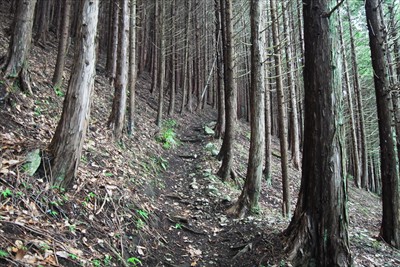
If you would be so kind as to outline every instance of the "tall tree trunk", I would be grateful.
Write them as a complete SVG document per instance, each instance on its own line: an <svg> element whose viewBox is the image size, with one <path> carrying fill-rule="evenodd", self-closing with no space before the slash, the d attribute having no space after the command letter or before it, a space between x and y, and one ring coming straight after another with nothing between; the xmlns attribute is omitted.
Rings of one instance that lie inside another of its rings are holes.
<svg viewBox="0 0 400 267"><path fill-rule="evenodd" d="M35 42L35 44L40 45L40 41L43 47L45 47L47 43L47 37L49 28L50 20L50 9L52 2L53 1L43 0L39 0L37 6L38 4L38 8L36 10L36 17L35 22L36 20L35 26L36 30L37 30L34 38Z"/></svg>
<svg viewBox="0 0 400 267"><path fill-rule="evenodd" d="M216 21L215 19L216 35L215 37L216 41L216 45L215 50L217 63L216 76L216 88L218 96L217 95L218 108L218 112L217 123L215 127L215 137L220 138L224 136L225 130L225 101L223 71L223 56L221 55L222 51L222 45L224 36L225 28L221 27L222 23L222 9L220 4L220 0L215 0L215 13Z"/></svg>
<svg viewBox="0 0 400 267"><path fill-rule="evenodd" d="M353 100L353 94L351 86L346 56L345 45L343 34L343 29L341 19L340 12L338 12L339 33L341 51L342 55L342 62L345 85L347 94L346 96L348 105L348 109L350 116L351 149L352 159L353 159L353 163L351 167L353 176L356 182L356 184L359 188L361 179L360 172L360 163L359 156L358 141L356 129L356 125L354 113Z"/></svg>
<svg viewBox="0 0 400 267"><path fill-rule="evenodd" d="M190 33L191 15L191 2L193 1L188 1L186 4L186 9L187 13L184 42L185 44L184 51L184 55L182 67L183 67L182 74L181 79L182 77L182 97L180 113L182 114L186 108L186 104L188 99L188 91L190 90L189 79L190 75L188 74L190 70L189 69L188 64L189 66L189 50L190 46L189 37Z"/></svg>
<svg viewBox="0 0 400 267"><path fill-rule="evenodd" d="M96 63L95 52L95 39L97 30L98 12L98 1L94 0L84 0L82 13L79 25L80 38L78 38L77 51L74 59L75 65L72 72L66 96L64 101L62 114L49 148L52 158L51 163L52 183L60 188L68 188L73 184L81 158L81 153L90 117L90 112L91 96L94 85L95 67Z"/></svg>
<svg viewBox="0 0 400 267"><path fill-rule="evenodd" d="M359 121L360 144L361 172L360 174L361 178L361 184L357 185L365 189L367 188L368 174L368 163L367 142L365 130L365 124L363 102L359 78L357 58L356 56L355 43L353 33L352 20L349 6L348 1L345 1L346 7L346 11L348 19L351 50L352 73L353 75L353 85L356 96L357 102L357 110Z"/></svg>
<svg viewBox="0 0 400 267"><path fill-rule="evenodd" d="M399 175L396 160L395 145L393 140L392 121L392 115L390 109L391 105L390 91L388 87L386 62L385 61L385 49L383 46L385 42L386 36L385 28L383 24L383 19L380 14L379 10L380 6L377 0L367 0L365 5L371 52L372 65L374 70L374 81L376 96L379 126L382 189L382 197L383 213L380 236L387 242L397 248L400 248L400 205L399 182Z"/></svg>
<svg viewBox="0 0 400 267"><path fill-rule="evenodd" d="M233 34L232 11L232 0L220 0L224 2L224 24L226 32L226 35L224 39L224 55L225 95L225 103L226 125L225 133L222 146L218 156L219 159L222 159L222 163L220 168L216 174L224 181L233 173L232 167L233 161L233 142L236 124L236 114L237 106L236 102L237 90L233 75L234 68L233 49Z"/></svg>
<svg viewBox="0 0 400 267"><path fill-rule="evenodd" d="M293 167L299 170L300 168L300 141L298 113L297 103L296 86L295 82L294 75L295 68L292 56L293 55L292 44L293 43L290 32L287 16L288 9L286 3L286 7L283 0L281 3L282 5L284 33L284 38L289 44L284 46L285 48L286 61L287 73L287 81L289 89L290 95L290 110L289 114L290 126L290 140L291 156Z"/></svg>
<svg viewBox="0 0 400 267"><path fill-rule="evenodd" d="M157 118L156 123L158 127L161 127L162 125L163 107L164 103L164 92L165 70L165 56L166 52L165 45L165 9L165 0L161 0L160 6L159 17L159 21L158 25L159 29L159 45L160 51L159 56L160 56L158 69L159 69L158 79L157 83L159 88L159 94L158 105Z"/></svg>
<svg viewBox="0 0 400 267"><path fill-rule="evenodd" d="M270 8L272 24L272 29L274 53L275 72L276 80L277 99L278 105L278 117L279 135L280 145L281 161L282 181L283 195L282 214L286 217L290 217L290 193L289 188L288 165L288 159L287 152L288 148L287 139L287 130L285 124L286 118L284 92L282 77L282 72L281 65L282 65L279 46L280 46L279 41L278 25L277 8L275 0L270 0Z"/></svg>
<svg viewBox="0 0 400 267"><path fill-rule="evenodd" d="M261 51L264 47L260 43L260 33L263 29L260 20L260 16L263 4L263 1L255 0L251 0L250 5L251 43L251 101L251 133L250 148L247 172L245 183L241 194L237 202L229 209L229 213L232 213L242 218L248 211L255 212L260 208L258 203L261 187L262 169L263 165L265 129L264 122L264 96L265 92L264 81L264 69L263 64L266 64L261 59Z"/></svg>
<svg viewBox="0 0 400 267"><path fill-rule="evenodd" d="M393 85L392 92L393 111L395 123L396 136L396 140L397 156L400 161L400 97L399 93L400 87L400 49L398 33L396 25L396 13L395 11L396 5L394 1L390 7L389 5L390 23L391 33L390 37L391 37L393 43L394 65L396 74L395 77L396 84Z"/></svg>
<svg viewBox="0 0 400 267"><path fill-rule="evenodd" d="M136 89L137 71L136 48L136 35L137 31L136 22L136 12L137 4L136 0L130 0L131 5L130 8L130 28L129 51L129 82L128 82L130 102L129 103L128 126L128 134L132 134L134 130L135 126L135 114L136 110L135 106L136 96Z"/></svg>
<svg viewBox="0 0 400 267"><path fill-rule="evenodd" d="M264 31L264 34L262 36L264 45L263 54L262 52L263 58L263 63L265 60L264 69L264 83L266 88L265 91L265 163L264 176L268 187L272 184L272 173L271 169L272 163L272 155L271 151L272 149L272 145L271 138L272 140L271 126L272 120L271 115L272 117L271 110L271 86L269 83L269 79L271 64L270 58L273 53L268 50L272 47L271 42L271 38L267 35L269 35L267 31ZM264 13L262 17L265 18L267 11L265 10L262 12ZM264 24L264 28L266 24L264 21L263 26Z"/></svg>
<svg viewBox="0 0 400 267"><path fill-rule="evenodd" d="M60 38L58 46L58 50L57 59L53 76L53 84L54 88L58 88L61 87L62 83L63 74L68 43L69 37L69 23L70 19L71 1L69 0L64 0L62 22L61 38Z"/></svg>
<svg viewBox="0 0 400 267"><path fill-rule="evenodd" d="M27 58L29 54L31 45L32 35L33 18L36 2L36 0L18 0L17 7L14 19L13 35L12 35L9 46L8 60L4 72L4 77L13 83L16 78L19 78L22 89L27 91L32 94L28 77L27 68Z"/></svg>
<svg viewBox="0 0 400 267"><path fill-rule="evenodd" d="M115 140L119 140L122 135L124 124L126 110L128 77L129 70L129 66L128 62L129 58L128 54L129 40L129 0L119 0L122 8L121 13L121 18L119 30L119 42L117 71L117 75L115 85L115 91L113 101L112 110L109 118L108 125L113 128L113 133Z"/></svg>
<svg viewBox="0 0 400 267"><path fill-rule="evenodd" d="M317 1L307 0L303 4L304 34L305 50L304 80L305 96L305 124L301 187L295 213L285 234L288 236L288 245L287 249L294 266L351 266L351 260L348 237L347 194L342 156L344 136L342 122L342 98L340 76L340 63L336 52L339 48L336 36L336 29L337 11L330 12L336 5L336 0L321 0Z"/></svg>
<svg viewBox="0 0 400 267"><path fill-rule="evenodd" d="M113 85L116 77L117 66L118 50L119 42L118 44L119 36L119 18L120 8L119 1L112 1L113 12L112 19L112 29L110 38L111 40L109 53L107 59L108 66L107 73L110 80L110 84Z"/></svg>
<svg viewBox="0 0 400 267"><path fill-rule="evenodd" d="M176 41L176 32L175 34L176 26L176 0L173 0L171 6L171 20L172 18L171 25L172 29L171 34L172 36L171 41L171 45L172 49L170 59L170 100L168 110L168 115L170 116L174 115L175 110L176 94L176 71L177 65L176 67L177 62L176 49L177 46Z"/></svg>

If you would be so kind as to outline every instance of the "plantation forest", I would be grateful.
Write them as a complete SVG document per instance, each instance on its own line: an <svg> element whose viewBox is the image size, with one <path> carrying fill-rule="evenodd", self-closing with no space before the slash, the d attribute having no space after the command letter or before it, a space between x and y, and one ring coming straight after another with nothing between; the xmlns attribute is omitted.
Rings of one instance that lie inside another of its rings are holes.
<svg viewBox="0 0 400 267"><path fill-rule="evenodd" d="M0 0L0 266L120 266L127 267L150 266L188 267L193 266L316 266L400 266L400 187L399 183L400 135L400 0L394 0L4 0Z"/></svg>

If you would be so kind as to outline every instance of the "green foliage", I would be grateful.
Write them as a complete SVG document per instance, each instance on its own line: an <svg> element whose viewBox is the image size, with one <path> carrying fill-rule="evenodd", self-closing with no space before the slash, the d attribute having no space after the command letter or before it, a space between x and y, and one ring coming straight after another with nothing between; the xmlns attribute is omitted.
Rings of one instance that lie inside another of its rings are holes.
<svg viewBox="0 0 400 267"><path fill-rule="evenodd" d="M175 129L177 126L176 122L171 119L169 120L164 121L163 126L160 132L156 137L156 141L157 141L162 144L163 148L165 149L169 149L174 148L179 145L179 141L177 137L176 136Z"/></svg>
<svg viewBox="0 0 400 267"><path fill-rule="evenodd" d="M109 266L111 264L112 256L108 255L105 255L105 257L103 261L105 266Z"/></svg>
<svg viewBox="0 0 400 267"><path fill-rule="evenodd" d="M54 86L53 89L56 95L56 96L63 97L65 96L64 92L62 91L60 86Z"/></svg>
<svg viewBox="0 0 400 267"><path fill-rule="evenodd" d="M11 197L13 195L12 191L8 188L7 188L1 192L1 195L5 198Z"/></svg>
<svg viewBox="0 0 400 267"><path fill-rule="evenodd" d="M145 222L141 219L139 219L141 218L137 219L136 224L137 229L139 229L139 230L143 228L145 226Z"/></svg>
<svg viewBox="0 0 400 267"><path fill-rule="evenodd" d="M182 224L178 223L175 224L175 229L182 229Z"/></svg>
<svg viewBox="0 0 400 267"><path fill-rule="evenodd" d="M95 267L100 267L101 265L101 261L97 259L95 259L91 261L92 265Z"/></svg>
<svg viewBox="0 0 400 267"><path fill-rule="evenodd" d="M110 172L106 172L103 174L107 177L112 177L113 175L114 174Z"/></svg>
<svg viewBox="0 0 400 267"><path fill-rule="evenodd" d="M129 266L135 267L140 266L138 265L142 266L141 260L135 257L130 257L132 258L128 258L127 262L131 265Z"/></svg>
<svg viewBox="0 0 400 267"><path fill-rule="evenodd" d="M156 157L153 157L151 158L153 163L157 166L157 169L161 168L162 170L166 171L168 167L168 161L162 157L160 156Z"/></svg>
<svg viewBox="0 0 400 267"><path fill-rule="evenodd" d="M0 249L0 258L4 258L9 256L8 252L5 251Z"/></svg>
<svg viewBox="0 0 400 267"><path fill-rule="evenodd" d="M34 116L39 117L42 113L42 111L40 107L35 107L34 112Z"/></svg>
<svg viewBox="0 0 400 267"><path fill-rule="evenodd" d="M68 255L71 259L75 260L79 257L78 256L72 253L69 253Z"/></svg>
<svg viewBox="0 0 400 267"><path fill-rule="evenodd" d="M149 215L146 211L139 209L140 210L136 210L139 215L145 219L148 219L148 215Z"/></svg>
<svg viewBox="0 0 400 267"><path fill-rule="evenodd" d="M46 243L41 243L40 246L40 250L44 251L43 252L50 249L50 246Z"/></svg>
<svg viewBox="0 0 400 267"><path fill-rule="evenodd" d="M58 212L54 210L50 209L46 212L49 212L47 213L54 217L56 217L58 214Z"/></svg>
<svg viewBox="0 0 400 267"><path fill-rule="evenodd" d="M168 128L176 128L177 126L177 122L174 120L172 119L168 119L163 122L163 127Z"/></svg>

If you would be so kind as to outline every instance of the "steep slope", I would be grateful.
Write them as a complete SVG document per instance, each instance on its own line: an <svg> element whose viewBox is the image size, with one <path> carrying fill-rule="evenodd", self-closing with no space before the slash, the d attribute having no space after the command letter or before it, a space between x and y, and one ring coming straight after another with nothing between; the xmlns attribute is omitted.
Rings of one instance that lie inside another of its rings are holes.
<svg viewBox="0 0 400 267"><path fill-rule="evenodd" d="M0 104L0 266L219 266L286 266L283 238L280 233L288 225L288 220L280 216L281 196L278 143L274 138L273 177L272 186L263 185L260 214L241 220L226 217L224 211L238 196L246 172L249 129L246 123L239 122L235 146L235 166L238 176L236 180L223 183L214 175L220 164L211 154L218 149L222 141L213 139L203 128L207 125L211 126L217 115L209 107L197 113L169 118L164 129L158 129L155 125L157 99L149 93L151 82L148 74L142 74L138 82L137 127L133 135L124 137L121 142L114 143L105 124L110 111L113 90L104 74L104 63L100 58L96 79L89 130L76 183L72 190L65 192L59 188L53 188L49 182L51 172L41 176L29 174L27 155L36 149L41 149L41 161L47 165L46 150L60 116L65 87L55 91L50 84L56 53L56 47L50 44L46 49L34 46L29 61L34 95L26 95L15 86L9 101ZM380 199L369 193L350 187L350 233L355 264L359 266L400 266L400 253L377 241L375 237L379 231L380 209ZM10 21L9 15L2 13L0 17L0 54L6 53L8 37L3 34ZM299 185L299 173L290 168L292 203L294 209ZM178 144L169 149L163 136L167 129L177 134ZM72 63L69 55L63 84L67 83Z"/></svg>

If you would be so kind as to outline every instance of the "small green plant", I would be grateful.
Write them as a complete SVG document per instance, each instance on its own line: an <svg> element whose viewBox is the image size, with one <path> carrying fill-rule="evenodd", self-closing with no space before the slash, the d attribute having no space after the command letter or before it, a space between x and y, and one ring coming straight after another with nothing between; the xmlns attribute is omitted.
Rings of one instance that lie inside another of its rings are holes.
<svg viewBox="0 0 400 267"><path fill-rule="evenodd" d="M101 261L97 259L93 259L95 260L92 260L92 265L95 267L100 267L101 265Z"/></svg>
<svg viewBox="0 0 400 267"><path fill-rule="evenodd" d="M0 258L3 258L8 257L9 253L8 255L8 252L5 251L0 249Z"/></svg>
<svg viewBox="0 0 400 267"><path fill-rule="evenodd" d="M52 209L48 210L48 212L51 216L56 217L58 214L58 212L54 210L50 210Z"/></svg>
<svg viewBox="0 0 400 267"><path fill-rule="evenodd" d="M41 243L40 246L40 251L41 249L44 253L45 251L50 249L50 246L46 243Z"/></svg>
<svg viewBox="0 0 400 267"><path fill-rule="evenodd" d="M176 136L175 129L177 125L176 121L172 119L171 119L163 121L163 126L160 133L160 134L157 135L156 140L157 141L161 143L164 149L166 149L175 148L178 144L179 146L179 141Z"/></svg>
<svg viewBox="0 0 400 267"><path fill-rule="evenodd" d="M96 197L96 194L93 192L89 192L85 198L85 201L89 202L90 201Z"/></svg>
<svg viewBox="0 0 400 267"><path fill-rule="evenodd" d="M75 233L76 229L76 225L74 224L75 225L70 225L68 226L69 230L71 233Z"/></svg>
<svg viewBox="0 0 400 267"><path fill-rule="evenodd" d="M23 188L28 189L28 190L32 188L32 185L26 182L22 182L21 184Z"/></svg>
<svg viewBox="0 0 400 267"><path fill-rule="evenodd" d="M62 193L64 193L66 191L65 188L63 188L59 186L54 185L53 187L52 185L52 189L55 190L57 190Z"/></svg>
<svg viewBox="0 0 400 267"><path fill-rule="evenodd" d="M139 229L139 230L143 228L145 226L145 222L141 219L139 219L141 218L137 219L136 224L137 229Z"/></svg>
<svg viewBox="0 0 400 267"><path fill-rule="evenodd" d="M167 170L168 166L168 161L162 157L161 156L157 156L155 157L151 157L152 163L156 164L155 165L155 168L156 172L160 170L157 169L161 169L160 168L165 171Z"/></svg>
<svg viewBox="0 0 400 267"><path fill-rule="evenodd" d="M78 257L78 256L72 253L69 253L68 255L72 260L76 260Z"/></svg>
<svg viewBox="0 0 400 267"><path fill-rule="evenodd" d="M56 86L53 88L55 93L58 97L64 97L64 93L61 89L60 86Z"/></svg>
<svg viewBox="0 0 400 267"><path fill-rule="evenodd" d="M112 260L112 256L108 255L105 255L105 257L103 261L105 266L109 266L110 265Z"/></svg>
<svg viewBox="0 0 400 267"><path fill-rule="evenodd" d="M8 188L7 188L1 192L1 195L5 198L11 197L13 195L12 191Z"/></svg>
<svg viewBox="0 0 400 267"><path fill-rule="evenodd" d="M113 175L114 174L110 172L106 172L103 174L107 177L112 177Z"/></svg>
<svg viewBox="0 0 400 267"><path fill-rule="evenodd" d="M178 223L175 224L175 229L182 229L182 224Z"/></svg>
<svg viewBox="0 0 400 267"><path fill-rule="evenodd" d="M145 211L141 209L140 209L136 211L138 212L137 213L142 217L146 219L148 219L148 213Z"/></svg>
<svg viewBox="0 0 400 267"><path fill-rule="evenodd" d="M128 258L127 262L131 265L129 266L135 267L140 266L138 265L142 266L141 260L135 257L131 257L129 258Z"/></svg>
<svg viewBox="0 0 400 267"><path fill-rule="evenodd" d="M163 122L163 127L168 128L176 128L177 126L177 122L173 119L168 119Z"/></svg>
<svg viewBox="0 0 400 267"><path fill-rule="evenodd" d="M39 117L42 113L42 109L39 107L35 107L34 112L34 116Z"/></svg>

